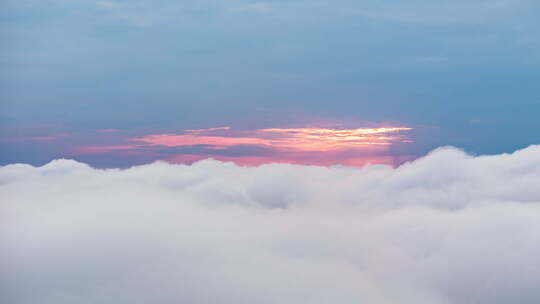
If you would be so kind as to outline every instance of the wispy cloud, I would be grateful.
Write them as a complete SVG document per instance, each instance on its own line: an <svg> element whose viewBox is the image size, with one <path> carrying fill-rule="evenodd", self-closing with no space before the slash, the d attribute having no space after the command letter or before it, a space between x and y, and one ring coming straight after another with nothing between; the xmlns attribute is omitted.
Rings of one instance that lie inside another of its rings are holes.
<svg viewBox="0 0 540 304"><path fill-rule="evenodd" d="M364 147L380 145L388 145L397 140L404 139L395 133L412 130L407 127L386 127L384 128L342 129L310 128L273 128L248 131L232 131L225 134L218 134L212 135L213 132L222 131L230 131L230 128L217 128L197 130L188 130L183 134L154 134L130 139L130 141L141 142L151 145L173 147L178 146L201 145L211 145L224 147L238 145L261 145L268 146L278 149L288 149L302 151L327 151L359 147Z"/></svg>
<svg viewBox="0 0 540 304"><path fill-rule="evenodd" d="M134 145L105 145L101 146L85 146L77 148L77 152L83 154L95 154L108 153L118 151L124 151L137 149L140 146Z"/></svg>
<svg viewBox="0 0 540 304"><path fill-rule="evenodd" d="M26 141L35 142L54 141L59 140L65 137L69 136L69 134L65 133L61 133L57 134L41 136L34 136L17 138L18 141Z"/></svg>
<svg viewBox="0 0 540 304"><path fill-rule="evenodd" d="M353 166L362 166L368 163L375 163L394 164L394 157L387 154L390 147L395 143L404 144L413 143L404 133L413 129L409 127L389 127L346 129L318 128L272 128L249 130L237 130L226 126L202 129L189 129L177 134L169 133L144 135L144 136L127 137L117 143L102 145L81 146L75 149L75 153L84 155L95 154L152 153L161 154L162 159L176 163L183 163L208 158L234 162L243 165L257 165L267 163L289 163L323 165L323 166L341 164ZM114 133L106 131L101 133Z"/></svg>
<svg viewBox="0 0 540 304"><path fill-rule="evenodd" d="M121 132L121 130L117 129L99 129L95 131L97 132L95 133L114 133Z"/></svg>

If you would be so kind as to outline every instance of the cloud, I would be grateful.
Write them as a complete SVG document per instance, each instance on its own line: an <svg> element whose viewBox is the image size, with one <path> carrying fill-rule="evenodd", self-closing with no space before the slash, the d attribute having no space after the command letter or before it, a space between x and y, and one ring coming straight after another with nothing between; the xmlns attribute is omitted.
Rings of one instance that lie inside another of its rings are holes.
<svg viewBox="0 0 540 304"><path fill-rule="evenodd" d="M64 132L62 133L52 134L50 135L36 136L20 137L12 139L15 141L30 142L43 142L56 141L69 136L69 134Z"/></svg>
<svg viewBox="0 0 540 304"><path fill-rule="evenodd" d="M268 165L246 168L211 160L198 162L190 166L159 163L125 169L98 170L72 160L56 160L42 167L17 164L0 167L0 190L2 222L0 233L0 290L6 303L229 303L516 303L536 303L540 295L537 285L540 275L537 259L540 253L540 146L532 146L511 154L472 156L454 148L440 148L424 157L395 169L387 166L372 166L360 169L281 165Z"/></svg>
<svg viewBox="0 0 540 304"><path fill-rule="evenodd" d="M192 161L210 158L226 161L232 161L240 165L258 165L266 163L286 163L316 165L344 165L361 167L369 163L391 164L402 163L396 160L397 155L391 155L389 151L393 144L408 144L413 143L403 133L413 129L408 127L389 127L346 129L316 128L273 128L249 130L235 130L230 127L217 127L204 129L188 129L179 134L163 133L121 138L112 144L100 145L85 145L75 147L72 151L76 156L83 155L111 154L122 155L146 154L151 153L155 159L164 160L174 163L191 163ZM409 155L401 155L404 160L413 158Z"/></svg>
<svg viewBox="0 0 540 304"><path fill-rule="evenodd" d="M385 146L404 138L403 136L390 134L413 130L408 127L391 127L348 129L306 128L272 128L249 131L241 131L222 133L231 129L226 127L224 128L216 128L193 130L188 130L183 134L155 134L129 139L134 142L140 142L147 145L173 147L195 145L211 145L219 147L226 147L238 145L257 145L273 147L279 149L306 151L332 151L349 148L366 148L374 146Z"/></svg>
<svg viewBox="0 0 540 304"><path fill-rule="evenodd" d="M94 131L97 133L114 133L121 132L121 130L117 129L99 129Z"/></svg>

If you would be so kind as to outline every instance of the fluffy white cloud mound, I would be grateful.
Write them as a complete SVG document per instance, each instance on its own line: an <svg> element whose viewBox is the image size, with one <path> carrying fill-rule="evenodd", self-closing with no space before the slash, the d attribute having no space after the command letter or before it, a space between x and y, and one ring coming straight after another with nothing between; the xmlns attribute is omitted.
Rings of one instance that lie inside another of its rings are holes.
<svg viewBox="0 0 540 304"><path fill-rule="evenodd" d="M8 304L147 303L338 303L538 303L540 293L540 146L533 146L510 154L487 156L472 156L454 148L441 148L420 159L395 169L384 166L370 166L362 169L277 165L246 168L211 160L202 161L189 166L159 163L122 170L98 170L72 160L57 160L39 168L19 164L0 167L0 297Z"/></svg>

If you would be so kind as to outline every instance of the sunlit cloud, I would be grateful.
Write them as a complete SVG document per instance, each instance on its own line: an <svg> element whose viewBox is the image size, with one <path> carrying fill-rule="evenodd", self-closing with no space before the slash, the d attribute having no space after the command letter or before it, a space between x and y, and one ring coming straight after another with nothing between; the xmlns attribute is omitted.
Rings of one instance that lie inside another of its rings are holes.
<svg viewBox="0 0 540 304"><path fill-rule="evenodd" d="M97 132L95 133L116 133L122 131L118 129L99 129L95 131Z"/></svg>
<svg viewBox="0 0 540 304"><path fill-rule="evenodd" d="M188 130L183 134L157 134L134 138L131 141L152 145L172 147L196 145L208 145L220 147L227 147L237 145L258 145L269 146L275 149L284 149L304 151L328 151L342 149L383 145L388 145L397 140L404 139L403 136L394 134L399 132L412 130L412 128L402 127L347 129L305 128L272 128L249 131L240 131L211 135L217 131L230 131L229 127L206 129Z"/></svg>
<svg viewBox="0 0 540 304"><path fill-rule="evenodd" d="M209 136L205 136L193 134L178 135L174 134L159 134L155 135L150 135L131 139L131 141L138 142L148 145L172 147L199 145L209 145L223 147L238 145L270 145L270 141L261 138L239 137Z"/></svg>
<svg viewBox="0 0 540 304"><path fill-rule="evenodd" d="M82 154L90 154L107 153L111 152L120 151L132 150L137 148L140 146L134 145L111 145L109 146L89 146L79 147L77 151Z"/></svg>
<svg viewBox="0 0 540 304"><path fill-rule="evenodd" d="M279 128L263 129L259 132L279 135L283 137L274 141L273 144L288 148L306 151L326 151L349 148L374 146L375 145L388 145L402 137L390 134L410 130L412 128L402 127L391 127L389 128L374 128L352 129L329 129L307 128L297 128L283 129Z"/></svg>
<svg viewBox="0 0 540 304"><path fill-rule="evenodd" d="M190 163L200 160L210 158L223 161L231 161L239 165L253 166L268 163L285 163L309 165L330 166L338 164L359 167L369 163L396 164L396 155L391 155L387 153L393 144L409 144L413 142L405 133L413 128L402 126L391 126L372 128L356 128L352 129L338 128L269 128L250 130L237 130L227 126L200 129L190 129L177 133L162 133L121 138L121 142L104 145L93 145L77 147L75 153L81 155L103 154L130 155L134 153L156 155L158 159L165 160L172 163ZM113 131L99 130L98 133L116 133ZM410 156L402 156L400 160L409 160Z"/></svg>
<svg viewBox="0 0 540 304"><path fill-rule="evenodd" d="M192 129L186 130L186 132L191 133L201 133L217 131L224 131L229 130L232 128L228 126L223 126L225 127L218 127L202 129Z"/></svg>

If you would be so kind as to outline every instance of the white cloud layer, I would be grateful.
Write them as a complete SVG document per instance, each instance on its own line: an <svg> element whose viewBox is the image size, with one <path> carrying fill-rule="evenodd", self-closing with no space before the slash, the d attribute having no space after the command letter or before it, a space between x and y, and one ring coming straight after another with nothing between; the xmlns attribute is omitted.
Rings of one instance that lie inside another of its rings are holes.
<svg viewBox="0 0 540 304"><path fill-rule="evenodd" d="M0 294L9 304L146 303L330 303L334 304L357 303L537 303L540 298L540 165L540 146L533 146L511 154L473 157L453 148L438 149L427 156L395 169L384 166L373 166L361 169L276 165L246 168L210 160L188 166L159 163L122 170L98 170L70 160L57 160L39 168L17 164L0 168L0 249Z"/></svg>

